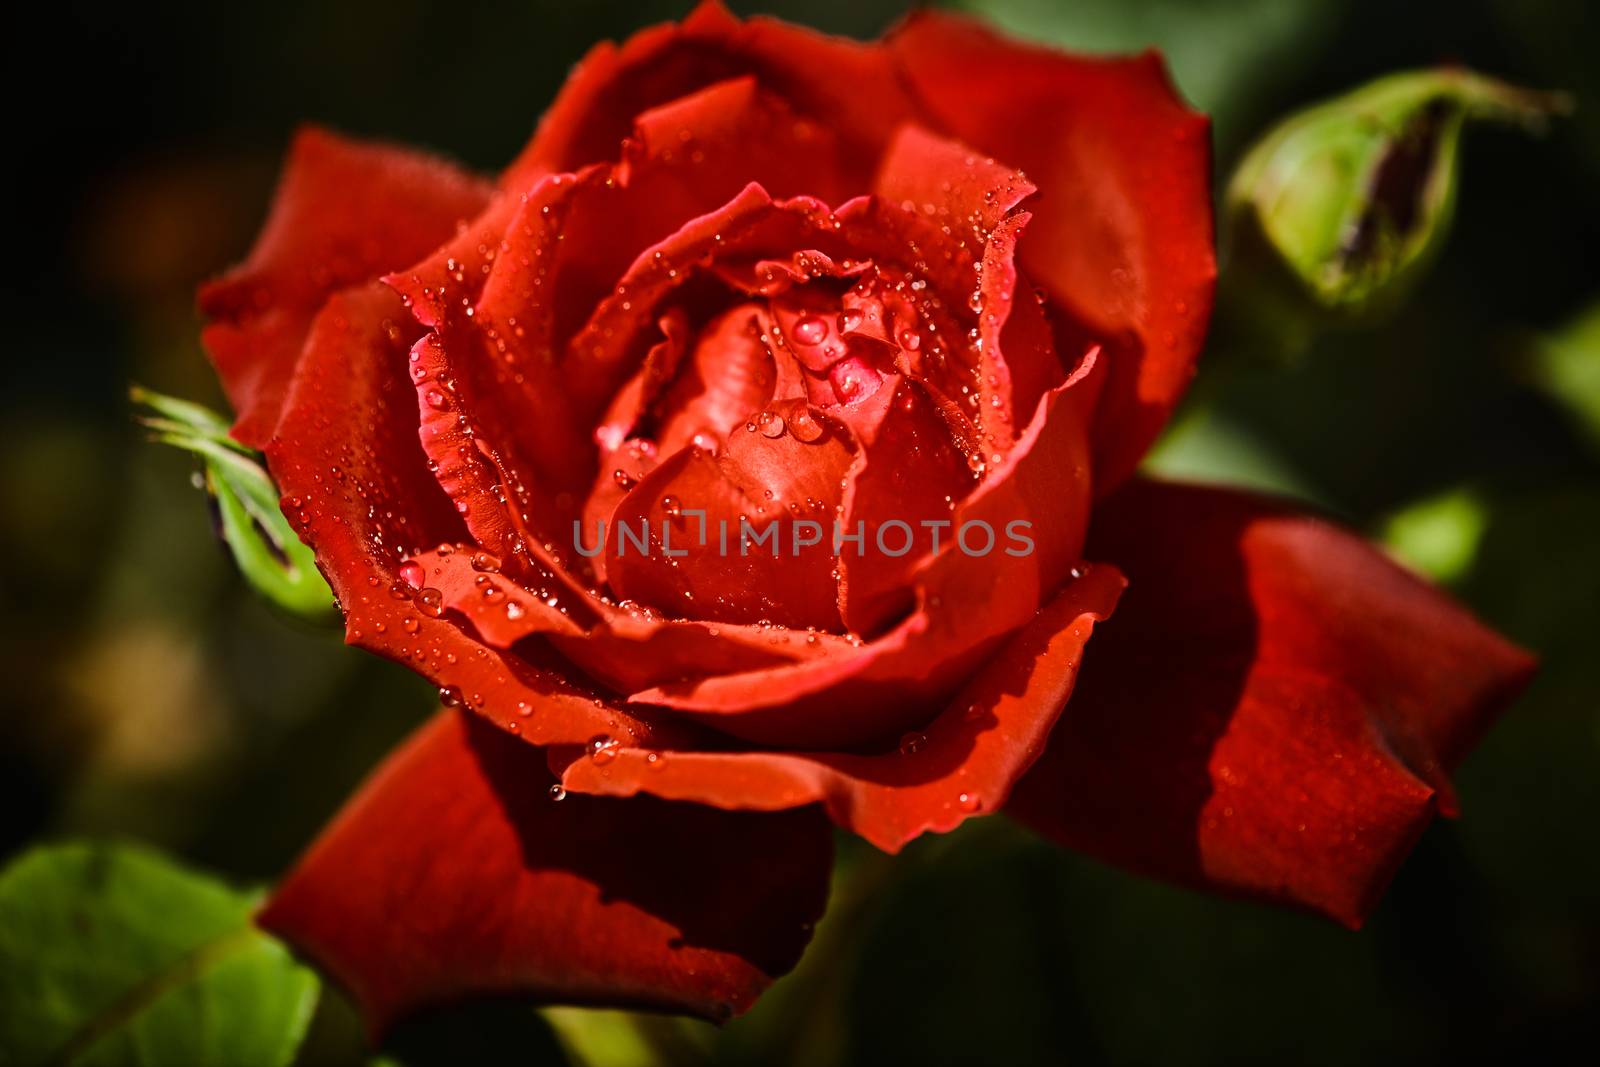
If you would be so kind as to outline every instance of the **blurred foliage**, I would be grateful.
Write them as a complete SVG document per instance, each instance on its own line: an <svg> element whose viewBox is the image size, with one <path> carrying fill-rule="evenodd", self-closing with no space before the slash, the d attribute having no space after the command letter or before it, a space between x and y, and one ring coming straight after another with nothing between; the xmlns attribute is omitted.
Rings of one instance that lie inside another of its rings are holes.
<svg viewBox="0 0 1600 1067"><path fill-rule="evenodd" d="M1389 517L1382 527L1381 539L1402 562L1439 583L1448 584L1458 580L1470 572L1489 519L1488 511L1483 501L1469 489L1457 489L1411 504Z"/></svg>
<svg viewBox="0 0 1600 1067"><path fill-rule="evenodd" d="M1464 144L1455 233L1435 268L1382 331L1320 336L1297 368L1248 361L1219 339L1156 462L1164 472L1271 487L1317 503L1443 577L1479 614L1543 657L1540 678L1458 774L1465 817L1430 829L1365 933L1149 883L1052 848L998 819L980 820L890 861L848 842L836 903L800 971L719 1032L691 1023L644 1027L648 1040L702 1047L719 1063L1041 1062L1548 1061L1600 1043L1600 798L1600 452L1586 422L1596 351L1579 318L1600 299L1600 76L1591 8L1582 0L1385 3L1374 0L964 0L1017 32L1080 49L1164 47L1180 88L1215 115L1218 174L1231 174L1243 147L1283 116L1392 71L1456 62L1512 83L1572 92L1578 110L1538 141L1488 127ZM186 456L141 446L124 397L129 380L214 404L221 399L198 348L193 285L249 248L290 130L302 120L433 147L488 170L512 156L571 65L595 39L683 13L686 2L501 0L469 5L413 0L107 6L70 0L14 12L14 39L64 44L37 50L77 86L53 106L13 109L18 189L15 348L0 418L0 547L7 713L0 721L0 804L7 855L46 834L130 834L246 882L277 876L378 757L426 713L433 695L419 678L344 647L336 633L287 620L252 595L213 536ZM386 1056L394 1064L561 1062L562 1031L522 1005L489 1004L414 1020L392 1037ZM835 31L870 36L902 13L897 0L786 0L761 7ZM323 996L299 1062L361 1063L364 1043L350 1004L332 988Z"/></svg>
<svg viewBox="0 0 1600 1067"><path fill-rule="evenodd" d="M1596 446L1600 448L1600 300L1586 308L1572 321L1553 334L1543 337L1537 345L1533 366L1536 381L1554 398L1565 405Z"/></svg>
<svg viewBox="0 0 1600 1067"><path fill-rule="evenodd" d="M203 1067L282 1067L292 1062L316 1004L320 983L314 971L297 963L285 946L256 928L252 920L255 898L180 868L140 846L73 843L30 849L0 873L0 1062L163 1067L180 1063Z"/></svg>

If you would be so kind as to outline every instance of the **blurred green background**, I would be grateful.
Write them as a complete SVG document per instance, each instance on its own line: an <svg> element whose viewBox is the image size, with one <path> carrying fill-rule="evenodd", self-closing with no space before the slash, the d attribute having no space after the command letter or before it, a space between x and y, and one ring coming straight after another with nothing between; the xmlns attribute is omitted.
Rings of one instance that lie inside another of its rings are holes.
<svg viewBox="0 0 1600 1067"><path fill-rule="evenodd" d="M1539 681L1459 773L1465 818L1431 828L1365 932L1155 885L1055 850L994 818L915 846L895 864L846 843L839 903L802 971L720 1035L694 1025L646 1024L653 1041L727 1062L1146 1063L1553 1060L1600 1045L1600 344L1593 308L1600 296L1600 21L1584 0L1395 3L1310 0L967 0L1012 31L1087 50L1163 47L1187 96L1214 115L1219 176L1274 118L1387 71L1452 60L1523 85L1572 91L1578 110L1541 139L1491 128L1469 130L1457 227L1441 263L1406 308L1380 332L1328 336L1292 367L1209 355L1199 388L1153 463L1163 471L1275 487L1325 506L1447 583L1485 618L1545 658ZM280 873L380 754L433 706L422 680L275 614L248 594L215 540L186 456L140 443L125 402L128 381L221 404L196 339L193 286L248 250L291 128L302 119L427 146L491 171L514 154L571 65L594 40L684 13L686 3L374 0L181 3L154 5L51 4L14 17L13 47L41 47L51 63L11 93L13 321L0 431L0 643L7 709L0 726L0 829L5 857L33 841L65 835L131 835L247 883ZM395 1045L404 1062L559 1062L547 1024L522 1008L488 1006L417 1022ZM877 34L905 9L897 0L734 3L860 37ZM349 1008L330 995L302 1059L351 1063L363 1055ZM556 1015L563 1031L621 1042L632 1021Z"/></svg>

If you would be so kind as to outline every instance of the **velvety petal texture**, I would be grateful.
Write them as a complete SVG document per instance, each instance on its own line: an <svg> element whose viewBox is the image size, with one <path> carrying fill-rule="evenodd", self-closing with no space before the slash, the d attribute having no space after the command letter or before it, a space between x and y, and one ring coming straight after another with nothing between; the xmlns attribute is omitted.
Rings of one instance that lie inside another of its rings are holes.
<svg viewBox="0 0 1600 1067"><path fill-rule="evenodd" d="M1456 812L1448 774L1528 680L1532 659L1354 535L1270 500L1232 491L1136 481L1101 504L1096 517L1090 551L1116 559L1132 583L1123 606L1095 643L1094 654L1044 756L1014 797L1011 812L1057 841L1140 871L1182 882L1293 903L1358 927L1435 811Z"/></svg>
<svg viewBox="0 0 1600 1067"><path fill-rule="evenodd" d="M405 1012L479 995L525 994L542 1001L619 1005L687 1012L720 1021L740 1012L798 959L827 900L832 844L828 822L815 808L768 814L722 812L696 805L551 795L555 783L539 753L471 713L444 711L381 766L276 890L258 920L305 952L350 990L378 1034Z"/></svg>

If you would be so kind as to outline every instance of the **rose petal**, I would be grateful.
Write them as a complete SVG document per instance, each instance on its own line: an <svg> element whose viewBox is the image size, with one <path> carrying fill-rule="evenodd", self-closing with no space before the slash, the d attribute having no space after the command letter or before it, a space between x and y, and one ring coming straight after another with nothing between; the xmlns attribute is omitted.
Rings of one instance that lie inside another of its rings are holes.
<svg viewBox="0 0 1600 1067"><path fill-rule="evenodd" d="M850 442L841 431L818 422L819 435L805 442L787 431L781 415L773 415L765 431L753 421L732 431L719 455L691 447L674 454L640 481L617 507L607 537L607 576L614 594L672 614L732 623L769 623L793 629L835 630L839 626L831 535L844 477L854 458Z"/></svg>
<svg viewBox="0 0 1600 1067"><path fill-rule="evenodd" d="M1358 927L1435 811L1455 808L1447 774L1531 675L1531 659L1353 535L1269 501L1231 491L1136 482L1100 505L1090 550L1118 560L1132 587L1114 624L1106 628L1045 756L1023 782L1010 810L1055 840L1138 871L1188 884L1294 903Z"/></svg>
<svg viewBox="0 0 1600 1067"><path fill-rule="evenodd" d="M295 522L346 613L346 640L406 665L512 731L538 743L578 743L598 733L661 739L682 734L645 720L645 713L612 707L536 657L504 655L468 635L430 606L432 598L403 578L400 564L421 546L468 540L459 515L430 473L418 442L417 403L407 373L409 343L418 331L394 293L375 283L334 296L314 322L275 438L266 449L270 469L283 494L284 512Z"/></svg>
<svg viewBox="0 0 1600 1067"><path fill-rule="evenodd" d="M620 801L574 796L555 804L543 755L463 712L443 712L416 734L373 775L276 890L258 920L315 960L354 994L374 1035L415 1009L483 995L521 995L537 1001L666 1009L722 1020L749 1007L770 982L797 962L826 903L832 852L827 821L814 809L772 814L732 813L653 800Z"/></svg>
<svg viewBox="0 0 1600 1067"><path fill-rule="evenodd" d="M618 166L586 169L564 185L559 198L533 193L507 229L505 250L497 259L474 313L476 325L493 343L490 357L519 362L531 373L554 364L547 388L530 387L530 404L547 407L552 390L577 413L577 422L591 424L638 365L641 352L569 340L606 296L631 304L625 273L648 249L658 262L667 254L656 247L690 221L723 207L753 181L779 196L798 194L833 199L846 195L833 133L796 115L779 99L743 78L719 83L638 116Z"/></svg>
<svg viewBox="0 0 1600 1067"><path fill-rule="evenodd" d="M908 124L898 130L886 150L873 191L887 201L959 231L976 246L981 246L1011 210L1038 190L1022 173L955 141L939 137L918 125Z"/></svg>
<svg viewBox="0 0 1600 1067"><path fill-rule="evenodd" d="M913 599L912 580L917 568L944 543L951 541L956 508L975 482L967 460L954 445L947 427L919 384L898 378L868 400L878 409L871 439L862 436L857 457L847 478L842 519L845 532L862 539L840 553L839 611L849 631L869 636L910 609Z"/></svg>
<svg viewBox="0 0 1600 1067"><path fill-rule="evenodd" d="M641 792L725 808L769 810L822 802L833 821L892 853L925 831L947 832L972 815L1000 810L1012 786L1043 749L1053 723L1070 695L1093 623L1108 618L1125 583L1114 567L1095 565L1025 626L926 727L881 755L757 751L719 752L622 749L602 764L583 756L567 763L561 780L568 790L627 797Z"/></svg>
<svg viewBox="0 0 1600 1067"><path fill-rule="evenodd" d="M444 546L409 559L420 570L407 572L441 595L444 610L460 613L471 626L469 635L494 647L529 657L539 649L524 640L541 634L586 675L617 691L631 691L703 674L751 671L817 658L834 652L846 639L830 634L803 634L771 626L746 626L668 618L592 600L573 605L555 583L535 589L523 585L522 578L493 570L494 564L470 546Z"/></svg>
<svg viewBox="0 0 1600 1067"><path fill-rule="evenodd" d="M921 104L940 128L1024 171L1041 191L1030 207L1035 219L1020 247L1021 265L1048 292L1061 329L1060 351L1080 351L1094 341L1106 345L1111 378L1096 423L1096 484L1104 493L1130 473L1189 383L1208 320L1215 274L1208 125L1204 117L1188 110L1174 92L1156 53L1125 59L1085 58L1007 40L974 20L926 10L911 17L885 39Z"/></svg>
<svg viewBox="0 0 1600 1067"><path fill-rule="evenodd" d="M719 81L751 75L821 125L838 133L850 149L845 158L854 162L857 189L864 192L879 151L896 125L915 111L891 61L880 47L819 33L770 18L736 19L719 2L705 0L679 25L654 26L637 33L621 46L600 45L576 68L543 121L535 137L507 173L514 185L523 175L570 169L611 156L638 114Z"/></svg>
<svg viewBox="0 0 1600 1067"><path fill-rule="evenodd" d="M269 217L247 261L199 290L199 306L210 322L202 338L238 416L233 435L253 448L264 446L275 425L312 319L329 295L416 259L452 235L459 221L477 215L491 194L489 184L441 160L408 149L348 139L310 126L295 134Z"/></svg>

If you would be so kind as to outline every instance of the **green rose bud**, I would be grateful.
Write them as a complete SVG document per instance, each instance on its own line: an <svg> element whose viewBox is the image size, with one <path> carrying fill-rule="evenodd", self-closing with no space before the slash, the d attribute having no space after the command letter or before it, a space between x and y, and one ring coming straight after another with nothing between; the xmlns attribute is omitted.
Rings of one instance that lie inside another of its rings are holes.
<svg viewBox="0 0 1600 1067"><path fill-rule="evenodd" d="M1228 187L1225 205L1229 262L1224 278L1229 315L1245 317L1274 335L1290 350L1301 347L1318 325L1366 323L1395 308L1426 269L1446 237L1456 194L1458 146L1467 119L1490 119L1540 129L1549 115L1569 106L1563 95L1525 91L1463 69L1439 69L1390 75L1290 117L1266 134L1245 156Z"/></svg>
<svg viewBox="0 0 1600 1067"><path fill-rule="evenodd" d="M332 592L316 567L312 551L298 538L279 506L279 493L257 454L229 438L227 420L203 406L133 386L130 399L154 413L138 419L155 440L195 454L202 463L204 484L215 503L219 532L247 582L266 599L293 614L318 621L330 620L335 610Z"/></svg>

